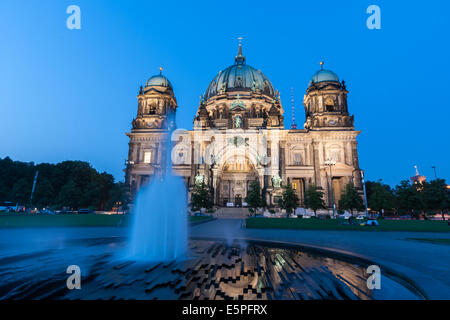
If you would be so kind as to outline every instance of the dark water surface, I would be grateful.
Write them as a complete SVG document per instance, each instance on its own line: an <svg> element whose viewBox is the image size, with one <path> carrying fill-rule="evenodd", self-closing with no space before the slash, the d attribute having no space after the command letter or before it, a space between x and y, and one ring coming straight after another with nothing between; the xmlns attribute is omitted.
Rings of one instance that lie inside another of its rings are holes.
<svg viewBox="0 0 450 320"><path fill-rule="evenodd" d="M125 239L112 237L100 239L74 239L59 248L47 247L29 252L19 250L6 253L2 251L0 257L0 299L197 299L380 299L418 299L422 297L387 276L382 277L380 290L368 290L366 283L365 267L336 259L289 248L283 248L251 243L235 242L228 246L225 242L202 240L191 240L189 255L182 260L164 263L144 263L122 259L126 244ZM78 265L82 271L81 290L68 290L65 282L69 276L66 272L68 265Z"/></svg>

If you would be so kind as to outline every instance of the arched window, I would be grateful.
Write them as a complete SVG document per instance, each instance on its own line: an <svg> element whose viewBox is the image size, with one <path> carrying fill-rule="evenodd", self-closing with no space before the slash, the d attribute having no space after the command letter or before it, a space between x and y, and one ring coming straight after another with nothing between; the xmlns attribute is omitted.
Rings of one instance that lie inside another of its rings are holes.
<svg viewBox="0 0 450 320"><path fill-rule="evenodd" d="M236 79L235 83L235 87L239 88L242 87L243 87L243 83L241 75L240 77L239 75Z"/></svg>
<svg viewBox="0 0 450 320"><path fill-rule="evenodd" d="M334 100L331 98L327 98L325 101L326 110L327 112L331 112L334 111Z"/></svg>

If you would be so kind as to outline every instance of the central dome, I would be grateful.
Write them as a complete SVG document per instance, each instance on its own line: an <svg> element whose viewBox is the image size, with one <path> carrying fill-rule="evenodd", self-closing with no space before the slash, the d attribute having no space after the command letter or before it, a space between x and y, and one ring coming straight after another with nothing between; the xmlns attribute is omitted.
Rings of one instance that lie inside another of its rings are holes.
<svg viewBox="0 0 450 320"><path fill-rule="evenodd" d="M260 71L250 66L245 63L245 58L242 54L242 49L240 44L238 54L235 59L235 64L228 67L224 70L219 72L210 83L205 93L205 101L221 93L237 91L247 91L251 92L255 91L264 94L273 98L276 96L272 85L268 78Z"/></svg>

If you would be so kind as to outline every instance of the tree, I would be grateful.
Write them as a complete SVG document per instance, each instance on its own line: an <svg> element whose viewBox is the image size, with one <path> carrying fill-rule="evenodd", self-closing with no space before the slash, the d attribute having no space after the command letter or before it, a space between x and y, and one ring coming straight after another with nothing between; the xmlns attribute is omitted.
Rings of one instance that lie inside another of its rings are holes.
<svg viewBox="0 0 450 320"><path fill-rule="evenodd" d="M393 209L395 206L395 197L391 189L388 185L381 183L381 179L377 182L366 182L366 190L371 190L367 192L367 197L368 205L371 209L379 212L383 212L383 208L385 210ZM368 184L371 187L367 188Z"/></svg>
<svg viewBox="0 0 450 320"><path fill-rule="evenodd" d="M73 180L70 180L62 187L58 195L57 199L57 203L61 206L66 206L68 207L77 209L79 206L80 193L79 189Z"/></svg>
<svg viewBox="0 0 450 320"><path fill-rule="evenodd" d="M211 198L209 189L207 185L203 182L200 184L196 184L192 193L191 200L191 205L193 210L198 210L202 208L206 208L207 209L212 207L211 202Z"/></svg>
<svg viewBox="0 0 450 320"><path fill-rule="evenodd" d="M402 180L399 185L395 186L394 193L396 200L396 209L400 212L406 212L417 218L420 211L424 208L422 196L419 189L416 185L411 185L408 180Z"/></svg>
<svg viewBox="0 0 450 320"><path fill-rule="evenodd" d="M33 196L33 203L38 207L47 207L51 205L53 203L56 196L54 190L50 181L46 177L42 177L37 180L35 192Z"/></svg>
<svg viewBox="0 0 450 320"><path fill-rule="evenodd" d="M438 179L428 182L424 182L422 191L422 197L425 209L428 211L440 211L442 216L443 220L445 220L444 214L444 210L448 209L450 205L450 195L448 190L447 185L443 179Z"/></svg>
<svg viewBox="0 0 450 320"><path fill-rule="evenodd" d="M32 182L26 178L24 177L15 182L10 193L9 198L10 198L12 202L16 202L20 204L26 204L29 202L31 193L32 186Z"/></svg>
<svg viewBox="0 0 450 320"><path fill-rule="evenodd" d="M324 194L316 185L312 184L308 187L308 188L305 193L305 197L304 201L306 207L314 211L315 217L316 215L317 210L326 208L324 199L323 198Z"/></svg>
<svg viewBox="0 0 450 320"><path fill-rule="evenodd" d="M286 210L286 214L288 215L289 214L297 207L298 203L299 200L297 195L292 187L290 183L288 183L283 189L282 196L279 201L279 205L281 208Z"/></svg>
<svg viewBox="0 0 450 320"><path fill-rule="evenodd" d="M350 183L346 185L346 186L343 193L342 192L341 198L339 201L339 205L340 209L346 210L350 210L353 216L353 210L362 211L364 210L364 205L363 200L362 198L353 185L353 184Z"/></svg>
<svg viewBox="0 0 450 320"><path fill-rule="evenodd" d="M261 194L261 189L258 181L253 181L250 185L250 190L249 190L246 198L245 199L249 206L254 209L254 213L256 214L256 210L260 207L264 207L265 203L264 199Z"/></svg>
<svg viewBox="0 0 450 320"><path fill-rule="evenodd" d="M128 206L126 194L126 187L124 183L122 182L117 182L119 183L115 183L111 190L109 192L109 198L105 206L107 210L110 210L115 204L119 202L122 204L122 208L125 210Z"/></svg>
<svg viewBox="0 0 450 320"><path fill-rule="evenodd" d="M56 164L43 163L36 165L32 162L28 163L12 160L8 157L0 160L0 201L7 201L18 202L22 204L28 204L34 177L37 170L39 171L35 192L33 196L33 204L38 207L57 206L66 206L79 207L89 207L101 210L105 208L109 208L113 202L112 197L118 199L121 192L116 188L119 183L115 183L113 176L105 172L101 173L91 167L89 163L81 161L66 161Z"/></svg>

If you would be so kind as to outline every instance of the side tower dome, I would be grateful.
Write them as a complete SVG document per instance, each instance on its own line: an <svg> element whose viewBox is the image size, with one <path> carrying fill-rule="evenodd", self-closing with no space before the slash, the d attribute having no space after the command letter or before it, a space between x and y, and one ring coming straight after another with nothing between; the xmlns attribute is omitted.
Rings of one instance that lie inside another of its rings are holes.
<svg viewBox="0 0 450 320"><path fill-rule="evenodd" d="M305 129L316 130L328 130L332 129L341 130L353 130L353 116L350 116L348 112L347 97L348 91L346 90L345 81L340 82L338 77L332 70L323 70L323 62L320 62L321 69L314 74L309 82L306 94L304 98L305 116L306 120L304 125Z"/></svg>
<svg viewBox="0 0 450 320"><path fill-rule="evenodd" d="M333 71L329 70L324 70L322 67L322 69L316 72L311 78L308 84L309 87L314 81L314 83L329 82L335 82L339 83L339 78ZM321 65L323 66L323 62Z"/></svg>
<svg viewBox="0 0 450 320"><path fill-rule="evenodd" d="M137 117L132 121L133 129L163 129L168 130L169 122L175 120L175 114L177 107L177 102L173 91L173 87L167 77L162 74L162 66L160 69L160 73L149 78L144 88L141 86L137 97L138 99L138 106Z"/></svg>
<svg viewBox="0 0 450 320"><path fill-rule="evenodd" d="M146 90L148 87L148 89L152 87L163 87L173 90L172 86L170 82L164 75L160 74L159 75L155 75L149 78L146 84Z"/></svg>

